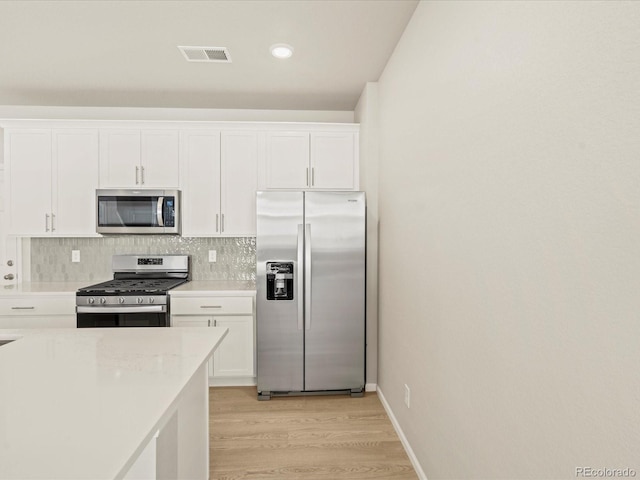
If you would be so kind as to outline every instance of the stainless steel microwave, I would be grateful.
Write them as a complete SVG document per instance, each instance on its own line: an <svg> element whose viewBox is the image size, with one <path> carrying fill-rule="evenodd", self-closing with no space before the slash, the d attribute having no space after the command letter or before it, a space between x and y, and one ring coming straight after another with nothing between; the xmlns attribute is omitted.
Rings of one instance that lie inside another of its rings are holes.
<svg viewBox="0 0 640 480"><path fill-rule="evenodd" d="M180 190L155 190L133 189L112 190L98 189L96 193L97 217L97 233L108 234L180 234Z"/></svg>

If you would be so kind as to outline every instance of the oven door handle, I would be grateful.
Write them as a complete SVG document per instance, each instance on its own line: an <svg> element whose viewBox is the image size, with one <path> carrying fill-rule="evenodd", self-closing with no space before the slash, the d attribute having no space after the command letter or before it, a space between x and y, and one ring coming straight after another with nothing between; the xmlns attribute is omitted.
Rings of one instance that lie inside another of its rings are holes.
<svg viewBox="0 0 640 480"><path fill-rule="evenodd" d="M166 312L166 306L162 305L155 305L151 306L142 306L120 307L89 307L77 306L77 313L109 314L132 313L142 313L155 312L162 313Z"/></svg>

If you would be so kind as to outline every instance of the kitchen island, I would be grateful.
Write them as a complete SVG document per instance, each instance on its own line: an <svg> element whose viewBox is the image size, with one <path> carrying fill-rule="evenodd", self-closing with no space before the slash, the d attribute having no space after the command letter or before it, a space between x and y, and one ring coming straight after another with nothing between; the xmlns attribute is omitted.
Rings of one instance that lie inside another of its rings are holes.
<svg viewBox="0 0 640 480"><path fill-rule="evenodd" d="M46 478L57 479L208 478L209 459L207 362L228 331L224 328L168 328L74 329L56 329L0 330L0 479Z"/></svg>

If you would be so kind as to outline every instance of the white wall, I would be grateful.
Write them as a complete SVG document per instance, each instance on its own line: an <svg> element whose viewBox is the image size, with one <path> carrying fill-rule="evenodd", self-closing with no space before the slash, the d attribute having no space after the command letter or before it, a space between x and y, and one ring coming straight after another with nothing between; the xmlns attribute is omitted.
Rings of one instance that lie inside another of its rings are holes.
<svg viewBox="0 0 640 480"><path fill-rule="evenodd" d="M360 189L366 192L367 204L367 233L366 316L366 382L368 390L375 390L377 382L378 318L378 175L378 159L379 155L378 138L378 85L374 81L366 84L354 112L355 116L355 121L361 124L359 137L360 143L359 149L360 153Z"/></svg>
<svg viewBox="0 0 640 480"><path fill-rule="evenodd" d="M380 221L379 384L428 478L576 478L576 468L632 468L640 472L640 2L422 2L418 7L379 82L380 136L379 209ZM411 387L411 409L403 406L404 383Z"/></svg>

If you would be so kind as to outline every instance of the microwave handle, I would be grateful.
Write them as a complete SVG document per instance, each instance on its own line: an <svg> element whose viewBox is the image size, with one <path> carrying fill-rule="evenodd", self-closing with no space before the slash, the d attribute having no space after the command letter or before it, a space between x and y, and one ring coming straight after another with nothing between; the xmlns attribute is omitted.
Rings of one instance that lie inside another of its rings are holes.
<svg viewBox="0 0 640 480"><path fill-rule="evenodd" d="M164 201L164 197L160 196L162 197L158 197L156 214L157 218L157 222L160 227L164 227L163 208Z"/></svg>

